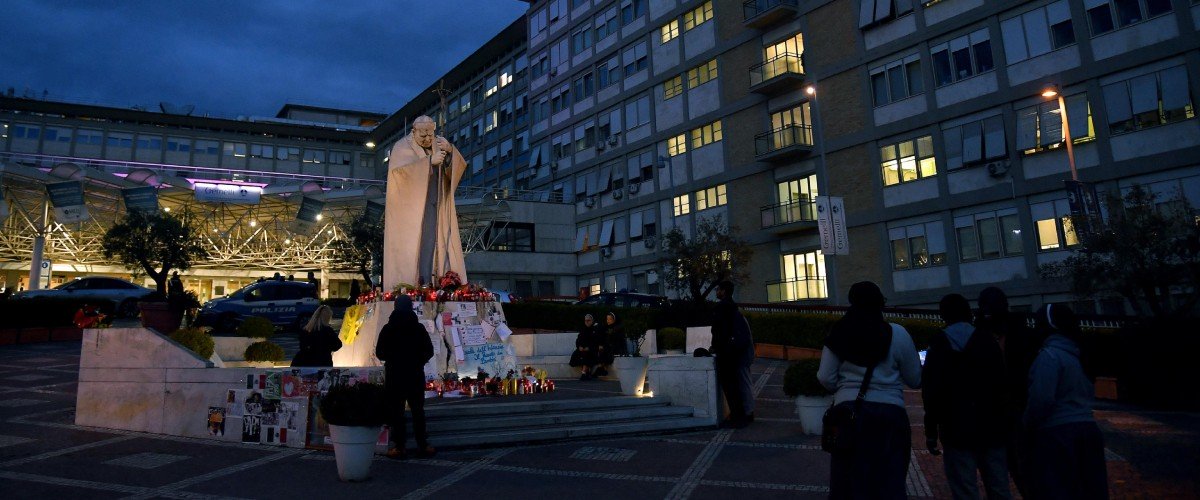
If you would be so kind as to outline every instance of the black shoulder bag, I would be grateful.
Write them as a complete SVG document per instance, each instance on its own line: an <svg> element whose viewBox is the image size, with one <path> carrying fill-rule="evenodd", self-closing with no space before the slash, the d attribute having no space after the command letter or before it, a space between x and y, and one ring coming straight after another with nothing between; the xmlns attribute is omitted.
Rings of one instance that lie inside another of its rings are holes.
<svg viewBox="0 0 1200 500"><path fill-rule="evenodd" d="M867 370L856 399L852 402L847 401L830 407L824 414L822 423L823 427L821 445L823 450L830 453L838 453L851 451L854 447L854 430L856 415L860 410L866 394L876 365L872 365Z"/></svg>

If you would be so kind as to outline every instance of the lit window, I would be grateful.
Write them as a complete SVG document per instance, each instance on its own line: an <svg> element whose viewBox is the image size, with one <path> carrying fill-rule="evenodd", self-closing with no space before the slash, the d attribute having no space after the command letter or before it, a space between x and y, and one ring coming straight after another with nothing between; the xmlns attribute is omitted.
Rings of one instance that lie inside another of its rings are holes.
<svg viewBox="0 0 1200 500"><path fill-rule="evenodd" d="M727 204L726 185L722 184L695 192L696 202L696 210L699 211L714 207L723 206Z"/></svg>
<svg viewBox="0 0 1200 500"><path fill-rule="evenodd" d="M722 140L722 132L721 123L719 120L710 124L691 130L691 148L696 149L709 144Z"/></svg>
<svg viewBox="0 0 1200 500"><path fill-rule="evenodd" d="M880 148L882 177L885 187L936 175L937 171L931 136L923 136L918 138L893 144L886 145Z"/></svg>
<svg viewBox="0 0 1200 500"><path fill-rule="evenodd" d="M674 215L677 216L685 215L690 213L690 204L688 194L683 194L685 195L678 196L673 199Z"/></svg>
<svg viewBox="0 0 1200 500"><path fill-rule="evenodd" d="M666 100L679 95L683 93L683 83L682 76L678 75L663 82L663 99Z"/></svg>
<svg viewBox="0 0 1200 500"><path fill-rule="evenodd" d="M679 135L668 139L668 154L673 157L684 153L687 151L686 134L681 134Z"/></svg>
<svg viewBox="0 0 1200 500"><path fill-rule="evenodd" d="M679 25L678 20L672 20L660 28L661 43L665 44L665 43L679 36Z"/></svg>
<svg viewBox="0 0 1200 500"><path fill-rule="evenodd" d="M683 17L684 21L684 31L689 31L713 18L713 9L712 0L706 2L702 5L691 11L684 13Z"/></svg>
<svg viewBox="0 0 1200 500"><path fill-rule="evenodd" d="M714 59L706 63L688 70L688 87L693 89L718 77L717 61Z"/></svg>

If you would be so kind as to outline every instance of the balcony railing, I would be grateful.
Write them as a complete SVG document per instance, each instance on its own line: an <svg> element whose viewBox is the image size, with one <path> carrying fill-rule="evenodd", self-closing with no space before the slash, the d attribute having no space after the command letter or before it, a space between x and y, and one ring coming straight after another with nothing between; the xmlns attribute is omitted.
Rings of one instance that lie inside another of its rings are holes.
<svg viewBox="0 0 1200 500"><path fill-rule="evenodd" d="M743 2L744 24L749 27L756 28L767 26L784 18L794 16L798 9L798 0L747 0Z"/></svg>
<svg viewBox="0 0 1200 500"><path fill-rule="evenodd" d="M797 200L761 207L761 223L763 229L798 222L816 222L816 208L815 201L807 200Z"/></svg>
<svg viewBox="0 0 1200 500"><path fill-rule="evenodd" d="M826 280L820 276L813 278L798 278L768 282L766 286L767 298L769 303L785 302L807 300L822 300L828 298Z"/></svg>
<svg viewBox="0 0 1200 500"><path fill-rule="evenodd" d="M804 79L802 56L794 53L782 53L760 64L751 67L749 72L751 90L757 92L766 92L773 91L775 87L780 86L793 87L799 89L800 84Z"/></svg>
<svg viewBox="0 0 1200 500"><path fill-rule="evenodd" d="M766 160L780 159L796 155L811 153L813 145L812 127L808 125L789 125L755 136L755 147L756 155L759 159Z"/></svg>

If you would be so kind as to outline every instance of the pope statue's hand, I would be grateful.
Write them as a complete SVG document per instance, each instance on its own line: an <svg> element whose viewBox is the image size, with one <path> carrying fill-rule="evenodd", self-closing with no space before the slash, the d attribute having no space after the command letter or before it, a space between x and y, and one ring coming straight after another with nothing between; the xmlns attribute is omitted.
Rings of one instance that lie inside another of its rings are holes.
<svg viewBox="0 0 1200 500"><path fill-rule="evenodd" d="M445 159L447 152L441 149L436 149L431 155L431 163L434 165L441 165Z"/></svg>

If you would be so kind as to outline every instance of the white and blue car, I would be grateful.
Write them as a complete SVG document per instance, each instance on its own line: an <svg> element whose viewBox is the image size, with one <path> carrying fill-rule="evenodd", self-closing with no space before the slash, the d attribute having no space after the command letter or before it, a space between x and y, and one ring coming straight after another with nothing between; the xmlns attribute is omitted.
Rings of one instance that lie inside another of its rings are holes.
<svg viewBox="0 0 1200 500"><path fill-rule="evenodd" d="M227 296L209 301L201 309L196 319L196 326L210 326L220 332L233 332L245 318L255 316L264 317L278 327L286 329L298 329L304 325L319 306L317 286L308 282L292 281L267 280L248 285Z"/></svg>

